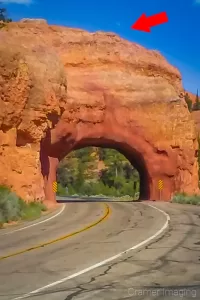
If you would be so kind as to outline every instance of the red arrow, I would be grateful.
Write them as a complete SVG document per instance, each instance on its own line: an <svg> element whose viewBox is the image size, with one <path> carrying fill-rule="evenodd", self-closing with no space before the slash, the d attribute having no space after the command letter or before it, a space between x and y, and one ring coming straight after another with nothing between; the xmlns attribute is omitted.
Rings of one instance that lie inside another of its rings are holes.
<svg viewBox="0 0 200 300"><path fill-rule="evenodd" d="M138 20L130 27L133 29L147 32L151 32L151 28L152 26L156 26L162 24L166 22L168 22L168 17L166 13L167 12L162 12L158 14L156 14L152 16L147 17L146 14L142 14Z"/></svg>

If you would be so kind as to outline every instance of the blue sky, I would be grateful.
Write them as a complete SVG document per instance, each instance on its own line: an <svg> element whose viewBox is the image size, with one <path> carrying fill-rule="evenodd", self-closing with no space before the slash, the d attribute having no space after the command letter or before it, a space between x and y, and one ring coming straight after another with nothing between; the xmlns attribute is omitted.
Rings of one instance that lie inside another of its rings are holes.
<svg viewBox="0 0 200 300"><path fill-rule="evenodd" d="M82 28L91 31L101 30L105 31L114 32L131 41L136 42L150 49L154 49L158 50L166 57L169 62L178 67L182 74L184 88L192 92L196 93L197 88L200 89L200 0L59 0L55 1L51 0L0 0L7 9L10 17L15 21L24 18L43 18L47 19L49 24L58 24L73 27ZM139 18L142 13L149 15L157 14L164 11L168 14L169 22L165 24L152 28L152 32L150 33L136 31L131 29L131 25Z"/></svg>

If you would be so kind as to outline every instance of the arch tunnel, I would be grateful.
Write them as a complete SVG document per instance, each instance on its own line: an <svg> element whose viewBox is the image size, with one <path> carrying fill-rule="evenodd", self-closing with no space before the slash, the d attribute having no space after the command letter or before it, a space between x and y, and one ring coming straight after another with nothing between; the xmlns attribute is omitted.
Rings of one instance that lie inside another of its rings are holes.
<svg viewBox="0 0 200 300"><path fill-rule="evenodd" d="M140 200L163 200L168 201L171 199L171 195L173 188L173 176L167 176L168 160L169 160L168 153L160 151L158 151L140 136L136 133L132 134L131 139L129 132L124 130L118 125L112 127L108 130L106 130L106 126L100 126L100 124L89 126L84 124L70 125L60 120L53 130L48 131L46 136L41 143L41 160L42 172L44 179L46 201L48 201L48 204L55 203L56 199L55 191L53 192L52 186L56 179L56 175L59 162L68 154L72 151L91 146L96 147L109 148L117 150L127 158L135 169L138 171L140 178ZM162 191L162 199L160 199L160 192L158 186L159 179L164 182L164 187Z"/></svg>

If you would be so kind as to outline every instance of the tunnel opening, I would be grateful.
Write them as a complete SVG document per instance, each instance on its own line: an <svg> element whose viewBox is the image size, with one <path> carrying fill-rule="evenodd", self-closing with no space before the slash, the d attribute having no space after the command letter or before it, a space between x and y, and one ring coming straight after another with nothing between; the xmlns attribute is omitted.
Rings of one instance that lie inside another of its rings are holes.
<svg viewBox="0 0 200 300"><path fill-rule="evenodd" d="M87 197L97 197L95 198L109 197L119 199L129 199L137 200L139 199L140 185L140 177L138 172L136 169L122 153L114 149L105 147L83 147L70 152L67 156L62 159L59 164L57 170L57 178L58 188L57 195L60 196Z"/></svg>
<svg viewBox="0 0 200 300"><path fill-rule="evenodd" d="M84 140L80 143L76 144L70 152L66 156L60 153L59 162L57 169L58 195L74 196L90 196L99 195L119 197L127 196L131 197L135 200L149 200L150 196L150 191L149 186L150 182L144 160L140 154L135 151L129 149L128 145L122 145L116 143L113 148L113 143L105 139L103 145L96 140L96 142L87 139L87 141ZM91 170L91 178L87 178L83 188L82 184L87 173L80 175L80 172L83 172L84 167L94 169L94 174ZM78 175L78 181L75 185L75 179ZM95 167L98 161L98 166ZM95 179L97 183L94 184ZM80 162L82 166L79 165Z"/></svg>

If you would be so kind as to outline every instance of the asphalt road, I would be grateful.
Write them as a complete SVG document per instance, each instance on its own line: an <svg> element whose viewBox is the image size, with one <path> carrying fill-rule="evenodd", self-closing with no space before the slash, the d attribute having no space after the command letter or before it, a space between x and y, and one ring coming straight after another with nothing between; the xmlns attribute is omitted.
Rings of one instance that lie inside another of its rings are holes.
<svg viewBox="0 0 200 300"><path fill-rule="evenodd" d="M0 231L0 300L26 299L50 300L92 299L90 300L131 299L147 300L156 299L200 299L200 208L195 206L164 203L147 203L155 207L140 203L108 203L108 206L100 202L68 203L63 211L56 217L20 231L19 228ZM62 236L66 238L42 247L3 259L1 258L52 240ZM103 220L91 228L71 236L65 237L71 233L93 224L99 219ZM170 217L169 226L155 238L153 238L166 224L166 215L162 211L166 212ZM140 243L151 238L153 239L146 246L136 247ZM128 251L114 258L114 256L128 249Z"/></svg>

